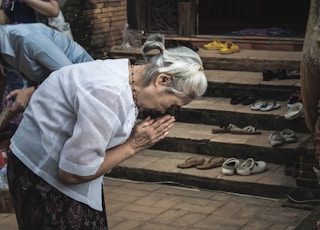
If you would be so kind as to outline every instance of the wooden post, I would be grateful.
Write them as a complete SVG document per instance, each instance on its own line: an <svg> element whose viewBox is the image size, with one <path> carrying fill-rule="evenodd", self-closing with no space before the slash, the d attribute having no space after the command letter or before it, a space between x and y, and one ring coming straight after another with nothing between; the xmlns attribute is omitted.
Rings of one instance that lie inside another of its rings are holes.
<svg viewBox="0 0 320 230"><path fill-rule="evenodd" d="M180 36L192 36L190 35L194 34L195 16L193 4L193 1L189 0L191 1L185 2L178 2L178 13L179 31L178 31Z"/></svg>
<svg viewBox="0 0 320 230"><path fill-rule="evenodd" d="M320 29L319 25L320 11L320 0L310 0L310 7L306 31L303 47L303 54L300 68L301 86L302 102L303 100L305 122L311 133L314 134L315 130L315 126L317 119L319 115L318 110L318 102L320 99L320 49L317 43L320 39Z"/></svg>

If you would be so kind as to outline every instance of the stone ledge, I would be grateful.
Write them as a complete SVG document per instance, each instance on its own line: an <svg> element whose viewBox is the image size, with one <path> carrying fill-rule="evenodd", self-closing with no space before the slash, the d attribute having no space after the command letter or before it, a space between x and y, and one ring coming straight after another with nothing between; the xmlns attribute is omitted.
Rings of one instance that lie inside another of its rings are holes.
<svg viewBox="0 0 320 230"><path fill-rule="evenodd" d="M226 176L221 173L221 167L205 170L199 170L195 168L185 169L180 169L176 167L177 164L182 162L191 156L196 156L194 154L179 152L170 152L155 150L146 150L121 163L118 167L114 168L111 173L110 173L105 176L112 177L130 179L152 182L164 182L180 184L181 186L202 188L212 190L218 190L241 193L251 195L276 198L281 198L287 194L291 189L296 188L295 179L292 177L284 175L284 167L280 165L268 163L266 172L248 176L242 176L236 175L230 176ZM202 155L205 159L210 156Z"/></svg>

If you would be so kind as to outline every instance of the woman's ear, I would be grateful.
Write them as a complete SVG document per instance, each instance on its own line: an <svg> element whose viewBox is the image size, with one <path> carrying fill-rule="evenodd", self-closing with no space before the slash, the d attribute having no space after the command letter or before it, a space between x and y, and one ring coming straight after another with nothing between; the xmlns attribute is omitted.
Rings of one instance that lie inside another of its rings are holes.
<svg viewBox="0 0 320 230"><path fill-rule="evenodd" d="M172 85L171 84L173 81L173 77L170 75L164 73L160 73L157 78L156 80L156 84L166 86Z"/></svg>

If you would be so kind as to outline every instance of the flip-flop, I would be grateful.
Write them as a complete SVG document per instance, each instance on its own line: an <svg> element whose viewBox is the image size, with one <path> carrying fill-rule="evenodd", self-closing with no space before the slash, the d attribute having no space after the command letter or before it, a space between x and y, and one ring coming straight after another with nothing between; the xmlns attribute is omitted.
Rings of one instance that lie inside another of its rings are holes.
<svg viewBox="0 0 320 230"><path fill-rule="evenodd" d="M235 134L253 135L259 134L262 132L255 130L257 129L253 126L249 125L250 126L246 126L242 128L232 129L231 128L230 133Z"/></svg>
<svg viewBox="0 0 320 230"><path fill-rule="evenodd" d="M233 124L222 124L220 127L216 128L212 128L212 133L230 133L231 131L231 129L239 129L238 127Z"/></svg>
<svg viewBox="0 0 320 230"><path fill-rule="evenodd" d="M259 100L255 102L254 102L251 107L251 110L261 110L259 109L264 108L268 104L266 100Z"/></svg>
<svg viewBox="0 0 320 230"><path fill-rule="evenodd" d="M294 131L290 129L285 129L280 132L282 137L284 141L284 142L289 143L295 143L297 140L296 135Z"/></svg>
<svg viewBox="0 0 320 230"><path fill-rule="evenodd" d="M278 102L274 101L272 102L268 102L267 105L259 109L261 111L266 112L264 111L269 111L274 110L280 108L280 104Z"/></svg>
<svg viewBox="0 0 320 230"><path fill-rule="evenodd" d="M214 128L212 129L212 133L225 133L238 134L251 135L260 134L261 132L256 130L256 128L250 125L242 128L240 128L233 124L226 124L228 125L223 125L218 128Z"/></svg>
<svg viewBox="0 0 320 230"><path fill-rule="evenodd" d="M280 131L275 131L271 133L268 138L268 142L273 146L280 146L282 145L284 141Z"/></svg>
<svg viewBox="0 0 320 230"><path fill-rule="evenodd" d="M213 157L211 158L203 164L201 165L196 166L196 168L201 170L214 168L222 166L223 163L225 159L221 157Z"/></svg>
<svg viewBox="0 0 320 230"><path fill-rule="evenodd" d="M177 165L178 168L191 168L196 166L201 165L205 163L205 159L201 157L191 157L189 158L184 162Z"/></svg>

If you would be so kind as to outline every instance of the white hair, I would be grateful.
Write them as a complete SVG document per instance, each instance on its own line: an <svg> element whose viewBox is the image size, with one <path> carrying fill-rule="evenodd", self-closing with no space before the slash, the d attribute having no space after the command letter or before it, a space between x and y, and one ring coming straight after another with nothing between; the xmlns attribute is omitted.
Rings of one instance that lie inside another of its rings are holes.
<svg viewBox="0 0 320 230"><path fill-rule="evenodd" d="M165 48L163 35L157 34L149 37L142 48L142 51L146 59L147 59L148 52L155 49L159 51L159 53L151 57L148 61L151 65L146 74L147 78L147 81L149 81L159 73L165 73L170 75L173 77L173 81L167 91L184 97L196 98L203 95L207 88L207 80L204 71L202 61L199 55L194 51L189 48L183 46L166 49Z"/></svg>

